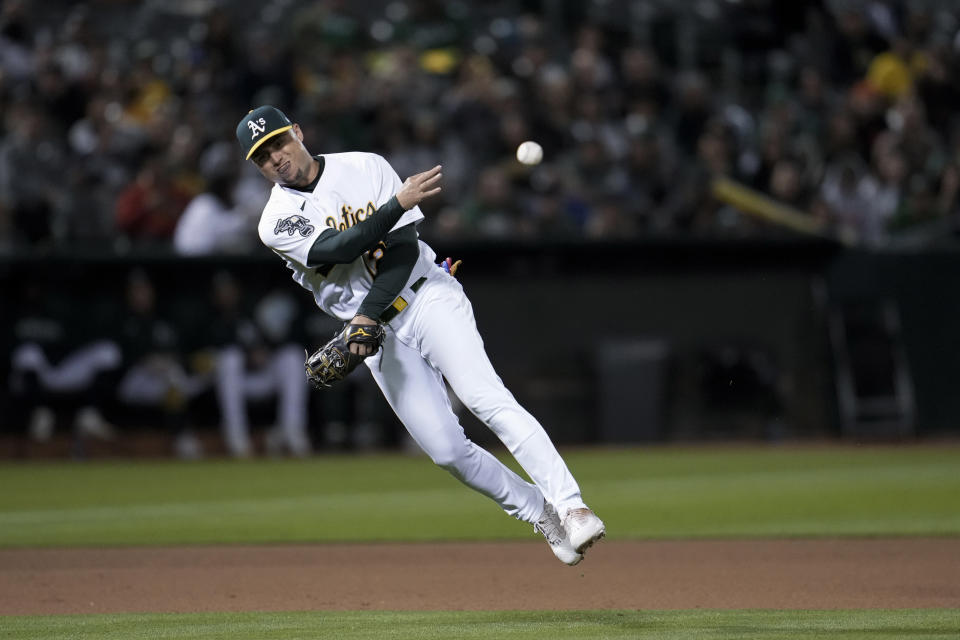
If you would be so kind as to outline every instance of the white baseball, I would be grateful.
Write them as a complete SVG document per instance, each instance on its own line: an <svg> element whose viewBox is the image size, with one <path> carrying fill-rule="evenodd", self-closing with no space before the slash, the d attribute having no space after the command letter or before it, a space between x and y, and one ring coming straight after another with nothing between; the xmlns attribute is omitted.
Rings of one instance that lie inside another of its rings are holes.
<svg viewBox="0 0 960 640"><path fill-rule="evenodd" d="M516 155L518 160L522 163L528 165L535 165L541 162L543 155L543 149L537 142L528 140L520 144L517 149Z"/></svg>

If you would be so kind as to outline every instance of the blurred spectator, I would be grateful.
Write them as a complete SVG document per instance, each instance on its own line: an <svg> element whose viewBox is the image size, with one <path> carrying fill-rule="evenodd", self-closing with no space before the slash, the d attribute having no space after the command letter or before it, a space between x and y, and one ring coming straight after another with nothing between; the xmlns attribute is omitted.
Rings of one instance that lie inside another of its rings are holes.
<svg viewBox="0 0 960 640"><path fill-rule="evenodd" d="M540 183L535 193L529 200L529 215L537 236L542 238L563 239L578 238L581 234L582 219L585 214L578 202L565 193L558 181L557 176L540 171L540 177L530 179Z"/></svg>
<svg viewBox="0 0 960 640"><path fill-rule="evenodd" d="M543 146L546 158L552 157L563 151L571 142L573 115L573 100L574 92L568 71L558 64L552 63L543 66L538 74L533 80L533 86L529 89L534 95L534 103L531 116L533 120L533 130Z"/></svg>
<svg viewBox="0 0 960 640"><path fill-rule="evenodd" d="M821 195L827 208L828 221L839 236L853 242L862 242L873 245L881 244L886 238L886 230L890 213L877 210L874 206L873 200L877 186L857 157L850 157L834 164L828 168L821 189Z"/></svg>
<svg viewBox="0 0 960 640"><path fill-rule="evenodd" d="M228 451L234 457L250 457L254 452L249 426L248 402L276 399L275 424L267 431L265 443L267 452L273 455L285 453L300 457L310 455L311 446L307 433L308 384L303 371L304 351L295 327L298 317L295 302L285 294L276 293L261 300L252 312L246 309L238 283L228 272L219 272L214 277L212 288L214 314L209 324L209 343L216 351L216 367L215 386L224 441Z"/></svg>
<svg viewBox="0 0 960 640"><path fill-rule="evenodd" d="M83 438L113 439L116 429L104 418L101 408L112 400L122 356L116 344L97 335L95 318L93 313L73 314L66 298L53 288L44 286L37 278L23 283L20 296L13 306L13 321L12 349L10 353L10 390L15 410L12 421L25 425L30 437L41 442L50 439L56 427L70 424L81 448ZM82 449L76 449L75 453L82 454Z"/></svg>
<svg viewBox="0 0 960 640"><path fill-rule="evenodd" d="M625 100L631 112L641 114L649 118L657 118L670 101L669 90L663 78L660 63L653 51L638 47L624 49L620 57L620 65L622 88Z"/></svg>
<svg viewBox="0 0 960 640"><path fill-rule="evenodd" d="M157 309L156 291L147 274L141 270L133 270L127 277L125 296L125 313L120 323L117 338L123 355L124 371L117 388L118 399L125 405L159 410L162 416L163 425L175 439L174 446L177 454L185 458L199 457L203 451L188 425L189 402L210 386L209 370L193 372L185 365L185 353L177 324L161 316Z"/></svg>
<svg viewBox="0 0 960 640"><path fill-rule="evenodd" d="M592 210L584 229L587 236L591 238L614 240L633 237L637 234L637 221L628 216L626 208L622 206L621 198L617 194L609 193L601 198Z"/></svg>
<svg viewBox="0 0 960 640"><path fill-rule="evenodd" d="M802 163L798 159L791 157L783 157L774 166L770 176L767 192L779 201L803 211L808 210L811 204L812 193L806 182L806 177Z"/></svg>
<svg viewBox="0 0 960 640"><path fill-rule="evenodd" d="M929 52L929 58L919 77L915 81L916 90L919 101L925 106L928 121L941 137L948 139L951 134L951 123L956 121L956 105L960 103L960 83L955 79L958 68L958 47L954 46L953 53L947 45L939 44Z"/></svg>
<svg viewBox="0 0 960 640"><path fill-rule="evenodd" d="M675 103L676 107L673 113L672 128L674 132L680 149L687 157L695 156L701 135L713 111L710 89L707 80L703 75L696 72L691 71L683 74L678 77L675 88Z"/></svg>
<svg viewBox="0 0 960 640"><path fill-rule="evenodd" d="M683 232L701 234L728 232L730 227L736 225L737 218L728 216L724 218L718 215L721 210L718 202L712 197L711 184L715 177L728 176L733 172L734 161L732 148L733 140L727 127L721 121L715 120L707 124L697 143L697 154L694 161L685 164L677 177L677 187L671 190L655 222L654 231L659 232Z"/></svg>
<svg viewBox="0 0 960 640"><path fill-rule="evenodd" d="M218 225L197 222L207 216L226 224L222 244L249 251L254 248L226 240L237 218L219 215L232 208L201 165L218 140L231 140L237 118L256 103L291 103L310 140L331 152L359 149L382 153L398 167L420 167L425 156L442 158L446 185L423 227L431 235L487 238L575 231L551 214L560 202L582 238L587 218L610 206L608 195L619 192L638 233L741 234L752 225L747 216L733 214L717 225L706 184L719 170L714 122L734 130L724 141L722 174L768 193L785 190L796 206L808 194L829 191L827 168L854 154L865 167L864 184L882 183L877 205L886 213L893 191L924 182L936 198L960 130L955 105L960 95L960 4L843 1L706 3L692 14L684 4L658 3L630 13L630 24L615 23L621 2L535 15L522 2L503 5L412 3L277 2L255 7L262 15L251 21L248 3L115 3L96 14L86 3L11 1L0 5L0 248L12 252L26 248L128 250L140 244L169 248L180 213L211 182L184 220L182 237L197 241L187 252L220 251L209 244ZM549 196L508 167L518 142L534 138L545 148L544 169L566 174ZM873 156L876 140L894 133L906 173L893 181ZM636 135L655 137L658 148L638 146ZM654 168L638 155L658 153ZM800 192L793 189L796 166L800 166Z"/></svg>
<svg viewBox="0 0 960 640"><path fill-rule="evenodd" d="M179 217L192 195L181 186L175 183L173 176L162 157L153 156L138 173L135 181L122 191L118 197L116 205L116 217L117 229L129 239L142 243L157 244L170 242Z"/></svg>
<svg viewBox="0 0 960 640"><path fill-rule="evenodd" d="M532 228L530 222L524 219L522 210L517 204L516 195L506 172L502 167L492 166L482 171L478 177L475 197L466 201L463 206L463 217L468 228L477 229L483 236L504 238L530 235Z"/></svg>
<svg viewBox="0 0 960 640"><path fill-rule="evenodd" d="M8 134L0 143L0 208L7 210L16 245L51 247L58 236L62 236L69 205L68 194L55 186L66 170L64 150L43 110L23 101L11 105L4 114L3 125ZM31 159L26 167L24 159Z"/></svg>
<svg viewBox="0 0 960 640"><path fill-rule="evenodd" d="M630 139L626 158L621 169L622 173L615 181L618 187L622 184L622 197L620 205L636 222L637 232L647 232L651 229L662 224L659 220L663 214L661 209L670 194L677 169L662 137L644 124Z"/></svg>
<svg viewBox="0 0 960 640"><path fill-rule="evenodd" d="M950 164L944 169L938 181L927 179L915 174L907 182L906 191L891 223L892 230L899 232L910 231L914 239L928 237L932 238L941 237L957 229L957 216L960 211L960 171L956 164Z"/></svg>
<svg viewBox="0 0 960 640"><path fill-rule="evenodd" d="M827 85L820 70L813 66L808 65L801 69L798 75L796 101L797 105L796 124L798 135L815 141L822 139L829 113L836 108L836 97Z"/></svg>
<svg viewBox="0 0 960 640"><path fill-rule="evenodd" d="M946 160L942 142L936 134L927 124L924 107L915 97L909 96L899 100L887 111L886 118L889 124L889 130L897 136L898 146L906 161L908 173L935 176L942 168Z"/></svg>
<svg viewBox="0 0 960 640"><path fill-rule="evenodd" d="M904 37L895 37L892 48L876 56L871 62L866 76L867 82L871 88L890 100L894 100L907 96L913 91L916 77L920 75L925 71L928 61L922 52L916 51L908 39Z"/></svg>
<svg viewBox="0 0 960 640"><path fill-rule="evenodd" d="M887 48L887 43L872 21L866 4L839 2L834 7L826 23L832 33L828 41L829 55L826 60L834 82L841 86L848 85L863 76L871 59L876 55Z"/></svg>
<svg viewBox="0 0 960 640"><path fill-rule="evenodd" d="M883 220L890 220L898 208L902 197L903 185L908 170L905 158L899 148L897 137L890 134L885 134L878 137L874 145L872 156L872 172L876 176L875 185L875 192L870 195L877 217Z"/></svg>
<svg viewBox="0 0 960 640"><path fill-rule="evenodd" d="M234 145L219 141L206 150L200 160L201 175L206 181L206 189L192 199L178 220L173 239L174 249L182 255L203 255L217 253L249 253L257 244L256 226L266 195L261 188L259 193L244 193L241 181L241 167Z"/></svg>
<svg viewBox="0 0 960 640"><path fill-rule="evenodd" d="M34 45L33 40L35 26L30 23L30 18L25 0L10 0L0 5L0 69L3 69L4 75L16 80L23 80L29 77L33 69L31 49Z"/></svg>

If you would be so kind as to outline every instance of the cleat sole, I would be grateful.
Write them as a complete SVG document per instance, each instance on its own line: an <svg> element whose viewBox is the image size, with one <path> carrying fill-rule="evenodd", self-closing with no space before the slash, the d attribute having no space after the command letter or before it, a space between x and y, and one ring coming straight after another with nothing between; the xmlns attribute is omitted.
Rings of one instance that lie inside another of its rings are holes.
<svg viewBox="0 0 960 640"><path fill-rule="evenodd" d="M583 555L587 549L588 549L601 539L605 537L605 530L602 530L596 535L589 539L575 550L582 555Z"/></svg>

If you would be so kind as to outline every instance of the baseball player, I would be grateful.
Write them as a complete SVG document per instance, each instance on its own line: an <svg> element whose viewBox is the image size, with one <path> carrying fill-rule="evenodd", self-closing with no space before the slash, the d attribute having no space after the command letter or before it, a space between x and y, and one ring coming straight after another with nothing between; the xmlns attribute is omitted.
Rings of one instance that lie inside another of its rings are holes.
<svg viewBox="0 0 960 640"><path fill-rule="evenodd" d="M257 227L262 242L285 261L295 281L311 292L320 310L350 324L343 333L351 355L362 356L386 399L419 446L438 464L465 484L495 501L506 513L527 522L544 535L556 556L567 565L577 565L586 549L606 534L603 522L585 505L578 485L539 422L517 403L495 372L483 348L470 303L457 279L435 265L436 253L418 237L416 225L424 217L417 204L440 192L441 166L409 177L404 183L380 155L357 152L311 155L304 145L302 129L276 108L266 105L250 111L237 125L236 134L244 153L274 185ZM461 401L498 436L534 483L527 482L486 451L468 439L451 407L443 382L444 377ZM381 335L372 345L363 336Z"/></svg>

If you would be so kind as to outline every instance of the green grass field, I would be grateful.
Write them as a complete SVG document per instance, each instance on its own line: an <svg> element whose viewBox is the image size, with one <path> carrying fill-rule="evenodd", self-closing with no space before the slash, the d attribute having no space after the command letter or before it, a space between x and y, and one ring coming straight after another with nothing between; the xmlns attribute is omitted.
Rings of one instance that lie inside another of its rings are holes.
<svg viewBox="0 0 960 640"><path fill-rule="evenodd" d="M0 468L0 546L142 545L147 544L218 543L528 539L528 526L503 516L492 502L465 488L425 458L383 455L359 457L318 457L307 461L107 462L69 464L7 464ZM606 450L574 451L565 456L592 507L618 525L611 535L620 538L932 535L960 534L960 448L813 448Z"/></svg>
<svg viewBox="0 0 960 640"><path fill-rule="evenodd" d="M306 461L114 462L7 464L0 468L0 547L224 543L529 539L529 526L499 515L496 507L420 457L381 456L319 457ZM813 536L955 536L960 534L960 448L948 447L680 448L565 451L565 456L592 506L617 527L611 538L661 538ZM246 640L313 638L835 638L956 638L960 633L960 609L898 611L700 611L470 612L331 612L162 615L0 616L0 639L223 638Z"/></svg>
<svg viewBox="0 0 960 640"><path fill-rule="evenodd" d="M111 640L298 640L325 638L344 640L414 639L421 640L481 639L532 640L549 639L606 640L681 640L760 639L792 640L818 638L911 640L932 639L955 639L960 628L960 610L927 609L880 611L580 611L554 612L338 612L207 614L100 615L0 618L0 637L11 640L70 640L92 638Z"/></svg>

